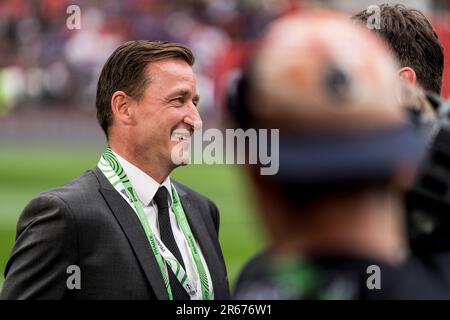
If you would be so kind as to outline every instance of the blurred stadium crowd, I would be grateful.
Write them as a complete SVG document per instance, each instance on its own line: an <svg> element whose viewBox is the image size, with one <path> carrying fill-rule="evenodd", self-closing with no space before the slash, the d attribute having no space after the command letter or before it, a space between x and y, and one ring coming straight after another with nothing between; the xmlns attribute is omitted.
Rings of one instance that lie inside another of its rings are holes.
<svg viewBox="0 0 450 320"><path fill-rule="evenodd" d="M127 40L140 39L161 39L183 43L192 48L197 58L196 67L202 92L203 108L212 107L213 80L219 71L216 63L231 47L234 42L254 36L266 22L290 5L289 1L177 1L138 0L114 1L79 1L75 3L80 6L82 19L81 32L66 28L66 9L74 1L46 0L33 1L21 0L0 2L0 49L1 85L0 104L4 107L40 102L47 104L69 101L77 103L82 106L88 102L92 103L95 95L96 83L100 70L107 58L118 45Z"/></svg>
<svg viewBox="0 0 450 320"><path fill-rule="evenodd" d="M137 39L161 39L183 43L192 49L196 57L196 70L202 95L201 110L204 116L217 105L225 76L233 68L245 53L248 40L254 38L268 21L294 7L305 6L312 2L333 5L336 1L265 0L223 1L197 0L180 1L137 0L115 1L15 0L0 2L0 109L0 114L19 106L50 106L67 107L68 102L78 108L92 108L98 76L101 68L110 53L123 41ZM448 18L450 5L448 1L431 2L434 13L433 23L444 46L450 49L450 27ZM66 27L67 7L75 3L81 7L81 30L70 30ZM450 55L446 55L443 96L450 96ZM361 9L360 1L353 1L355 12Z"/></svg>

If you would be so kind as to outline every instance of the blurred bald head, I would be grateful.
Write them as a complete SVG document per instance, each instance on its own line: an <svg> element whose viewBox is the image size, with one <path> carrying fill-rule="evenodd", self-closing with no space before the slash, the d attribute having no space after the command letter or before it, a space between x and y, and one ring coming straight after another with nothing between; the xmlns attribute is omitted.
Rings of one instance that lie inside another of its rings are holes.
<svg viewBox="0 0 450 320"><path fill-rule="evenodd" d="M360 130L373 129L397 124L405 120L404 115L396 98L400 84L396 74L397 66L393 57L374 35L349 23L344 18L334 14L323 13L311 15L293 15L276 22L269 28L252 66L252 79L253 99L251 112L255 117L276 127L284 127L300 131L312 132Z"/></svg>

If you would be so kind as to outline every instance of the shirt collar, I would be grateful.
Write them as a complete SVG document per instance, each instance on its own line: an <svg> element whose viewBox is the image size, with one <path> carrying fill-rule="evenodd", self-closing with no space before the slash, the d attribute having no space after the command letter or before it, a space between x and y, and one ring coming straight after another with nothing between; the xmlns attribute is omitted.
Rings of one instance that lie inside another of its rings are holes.
<svg viewBox="0 0 450 320"><path fill-rule="evenodd" d="M149 206L160 186L166 187L170 196L170 203L173 203L171 188L171 184L169 176L160 184L155 180L140 169L113 151L114 154L124 170L140 201L144 206Z"/></svg>

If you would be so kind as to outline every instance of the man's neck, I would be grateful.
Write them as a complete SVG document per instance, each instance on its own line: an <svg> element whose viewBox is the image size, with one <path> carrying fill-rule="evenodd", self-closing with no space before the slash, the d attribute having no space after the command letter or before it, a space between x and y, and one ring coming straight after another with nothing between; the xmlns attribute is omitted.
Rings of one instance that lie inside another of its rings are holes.
<svg viewBox="0 0 450 320"><path fill-rule="evenodd" d="M124 143L123 145L113 144L110 143L110 149L141 170L149 176L159 183L161 183L170 175L171 169L164 165L160 164L157 158L149 159L144 153L137 150L133 148L127 147Z"/></svg>

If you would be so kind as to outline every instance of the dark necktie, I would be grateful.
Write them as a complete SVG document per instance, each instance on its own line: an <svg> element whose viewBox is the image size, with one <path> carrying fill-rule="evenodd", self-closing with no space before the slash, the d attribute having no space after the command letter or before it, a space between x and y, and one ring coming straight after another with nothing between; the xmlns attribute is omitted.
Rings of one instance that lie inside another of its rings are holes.
<svg viewBox="0 0 450 320"><path fill-rule="evenodd" d="M175 240L171 226L169 212L169 203L168 205L169 195L167 189L164 187L160 187L154 197L154 200L158 208L158 217L160 232L160 236L162 241L167 248L177 259L184 268L185 268L184 262L178 247ZM173 272L169 266L168 269L169 280L174 300L188 300L191 298L189 296L178 280Z"/></svg>

